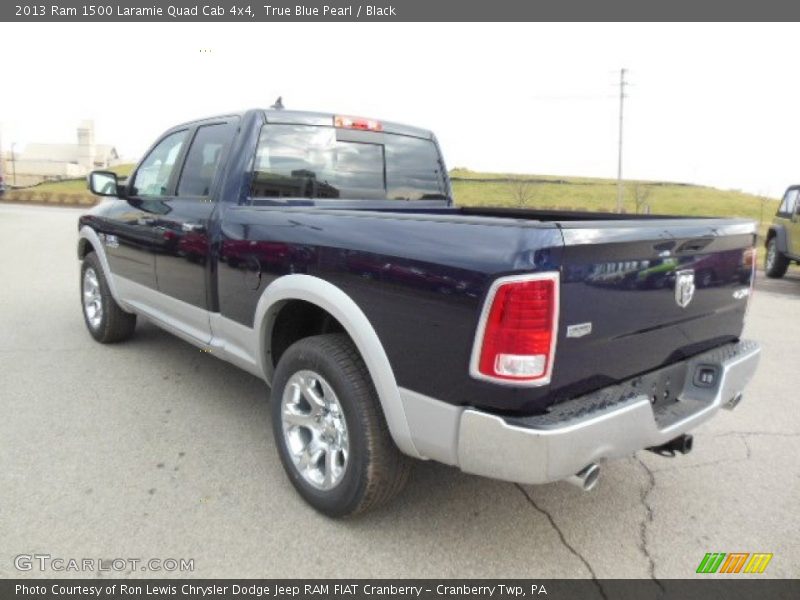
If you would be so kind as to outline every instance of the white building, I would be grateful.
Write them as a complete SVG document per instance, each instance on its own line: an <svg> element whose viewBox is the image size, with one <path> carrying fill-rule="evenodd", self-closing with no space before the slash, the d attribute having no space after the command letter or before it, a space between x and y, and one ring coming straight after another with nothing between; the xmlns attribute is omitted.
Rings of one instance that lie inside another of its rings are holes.
<svg viewBox="0 0 800 600"><path fill-rule="evenodd" d="M34 185L40 182L84 177L90 170L107 168L117 163L119 157L115 148L110 145L96 144L94 138L94 124L90 119L81 122L77 130L77 144L64 144L32 143L26 145L23 152L16 152L12 160L10 152L4 152L4 165L3 172L7 183L18 186Z"/></svg>

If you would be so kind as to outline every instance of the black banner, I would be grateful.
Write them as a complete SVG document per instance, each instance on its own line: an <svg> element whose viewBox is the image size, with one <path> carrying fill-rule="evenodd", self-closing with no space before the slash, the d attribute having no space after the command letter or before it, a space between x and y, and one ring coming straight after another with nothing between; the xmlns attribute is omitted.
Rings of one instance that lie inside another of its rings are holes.
<svg viewBox="0 0 800 600"><path fill-rule="evenodd" d="M127 598L157 598L191 600L217 600L228 599L259 600L265 598L280 600L514 600L521 598L546 598L552 600L595 599L604 600L628 599L641 600L662 598L688 600L751 600L755 598L767 600L794 600L800 596L800 581L712 576L707 579L679 580L554 580L550 579L486 580L479 579L461 580L247 580L224 579L216 580L128 579L110 580L90 579L6 580L0 581L0 598L70 600L92 598L104 600L121 600Z"/></svg>
<svg viewBox="0 0 800 600"><path fill-rule="evenodd" d="M495 22L552 21L700 21L707 22L730 21L790 21L800 19L800 3L783 0L762 0L758 2L725 2L718 0L671 0L667 2L646 2L638 0L374 0L367 2L340 0L259 0L255 2L223 0L208 2L177 0L167 3L160 3L153 0L116 0L106 3L81 0L34 1L28 2L0 2L0 21L23 22L266 22L316 21L327 22L365 21L374 22Z"/></svg>

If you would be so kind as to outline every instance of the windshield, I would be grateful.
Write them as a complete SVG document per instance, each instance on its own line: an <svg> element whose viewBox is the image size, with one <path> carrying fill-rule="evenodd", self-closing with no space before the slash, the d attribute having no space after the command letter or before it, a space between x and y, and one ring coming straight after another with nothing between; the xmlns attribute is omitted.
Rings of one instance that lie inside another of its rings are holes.
<svg viewBox="0 0 800 600"><path fill-rule="evenodd" d="M448 199L437 146L431 140L396 134L359 132L358 141L347 140L349 131L325 126L286 124L267 124L262 128L253 167L251 197L281 197L414 200Z"/></svg>

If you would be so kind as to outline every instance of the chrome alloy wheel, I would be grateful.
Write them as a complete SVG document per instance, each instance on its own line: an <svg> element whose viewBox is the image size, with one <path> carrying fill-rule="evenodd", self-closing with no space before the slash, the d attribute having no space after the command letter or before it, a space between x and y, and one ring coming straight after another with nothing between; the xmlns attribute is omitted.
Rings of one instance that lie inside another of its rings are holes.
<svg viewBox="0 0 800 600"><path fill-rule="evenodd" d="M284 389L281 405L282 429L285 443L295 467L307 483L320 490L330 490L340 483L346 471L349 452L349 439L345 417L333 388L321 375L309 370L300 370L290 377Z"/></svg>
<svg viewBox="0 0 800 600"><path fill-rule="evenodd" d="M82 286L83 298L83 305L86 318L93 330L99 327L103 317L103 310L102 299L99 282L95 270L89 266L84 273Z"/></svg>

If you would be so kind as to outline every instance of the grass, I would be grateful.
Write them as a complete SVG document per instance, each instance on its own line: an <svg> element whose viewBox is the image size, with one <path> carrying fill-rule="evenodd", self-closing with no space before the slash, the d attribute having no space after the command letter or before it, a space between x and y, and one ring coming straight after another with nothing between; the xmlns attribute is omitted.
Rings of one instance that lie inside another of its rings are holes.
<svg viewBox="0 0 800 600"><path fill-rule="evenodd" d="M616 208L617 190L616 180L567 177L478 173L455 168L451 173L456 203L464 205L522 206L528 208L561 208L565 209L614 212ZM736 191L678 183L643 181L625 181L624 210L629 213L637 213L635 195L637 188L653 214L669 214L695 216L726 216L750 218L759 221L769 221L777 209L778 201ZM515 196L520 181L527 182L527 197L522 202Z"/></svg>
<svg viewBox="0 0 800 600"><path fill-rule="evenodd" d="M460 205L513 206L536 208L615 212L617 189L615 180L594 178L474 172L466 169L452 169L451 176L456 203ZM778 201L736 191L678 183L647 181L625 181L624 210L629 213L637 212L635 197L637 193L650 208L651 213L696 216L744 217L759 221L762 236L777 209ZM89 205L96 202L96 198L87 190L85 179L80 179L46 183L24 189L9 191L4 199L13 202L38 202L80 205ZM110 168L121 177L128 177L134 165L126 164Z"/></svg>
<svg viewBox="0 0 800 600"><path fill-rule="evenodd" d="M454 195L457 204L571 210L615 212L617 199L617 180L591 178L473 172L465 169L452 169L451 176ZM648 205L652 214L748 218L759 222L759 237L763 238L779 204L777 199L760 197L734 190L726 190L689 184L651 181L625 181L623 210L628 213L637 213L636 194Z"/></svg>
<svg viewBox="0 0 800 600"><path fill-rule="evenodd" d="M85 178L66 180L42 183L37 185L8 191L2 200L13 202L22 202L71 205L94 205L98 199L87 188L87 183ZM121 178L129 176L134 166L130 164L112 166L108 170L115 172Z"/></svg>

